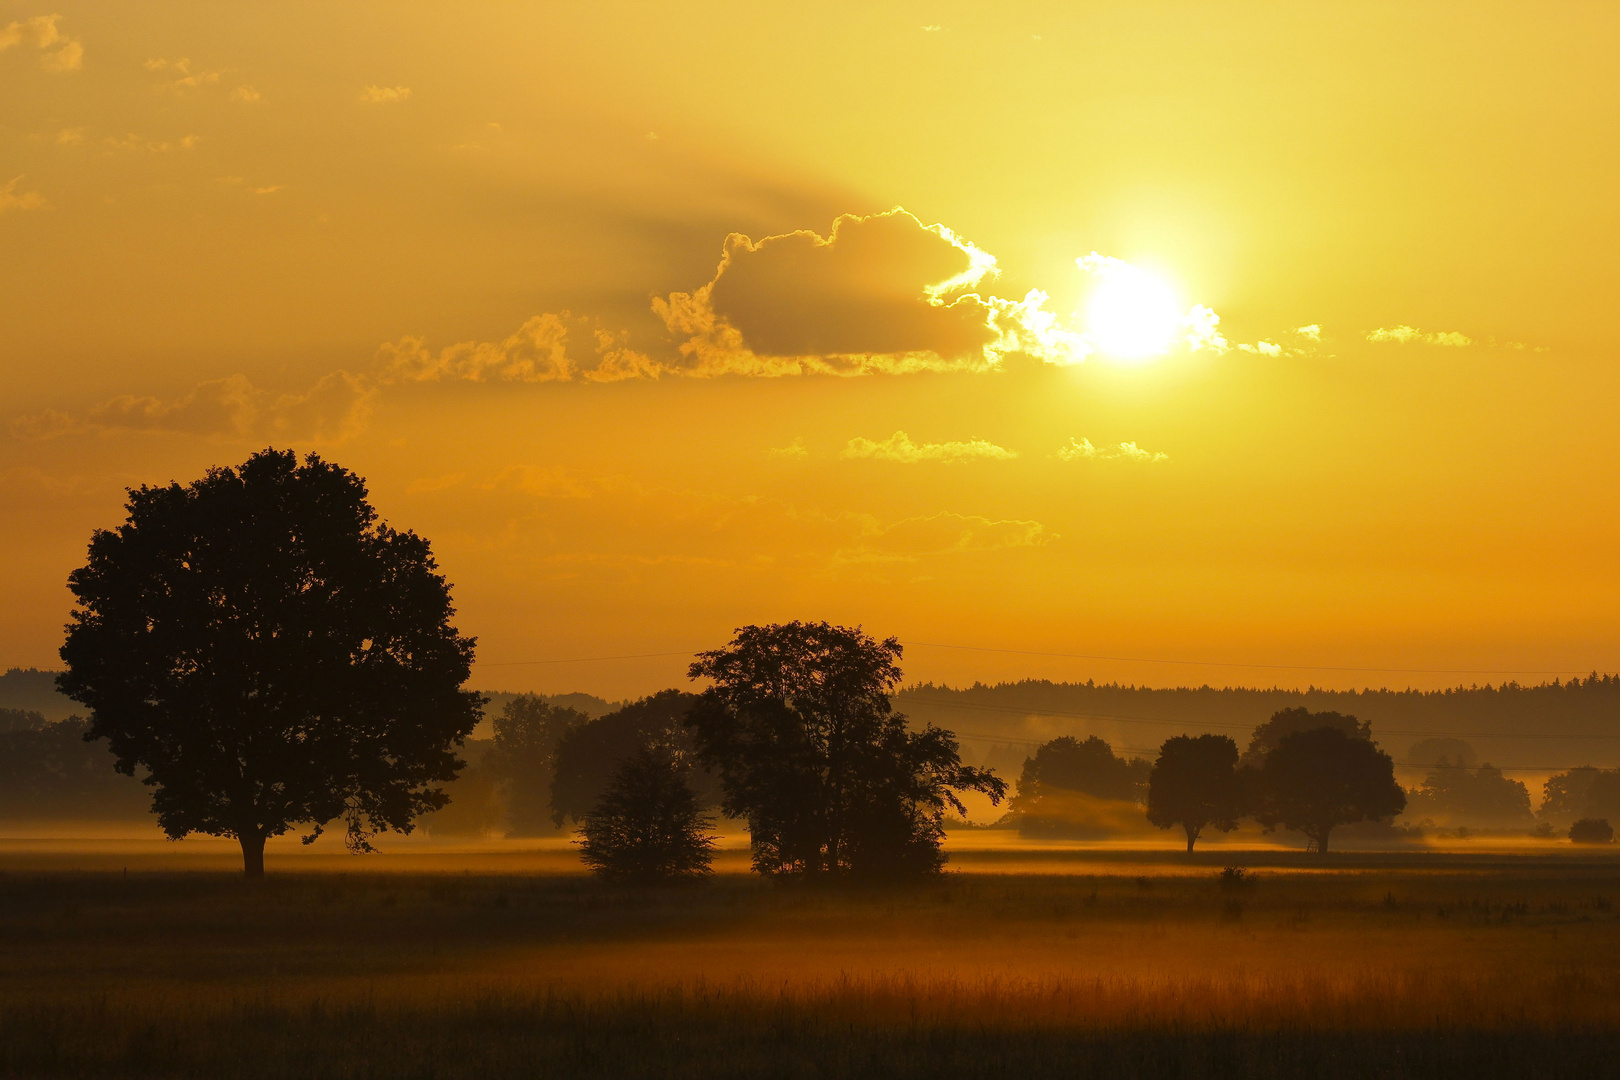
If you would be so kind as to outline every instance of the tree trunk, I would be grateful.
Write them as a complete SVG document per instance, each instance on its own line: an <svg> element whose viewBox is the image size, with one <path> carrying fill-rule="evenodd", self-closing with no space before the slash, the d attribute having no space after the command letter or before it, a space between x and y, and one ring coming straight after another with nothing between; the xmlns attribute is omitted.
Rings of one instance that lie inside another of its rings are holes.
<svg viewBox="0 0 1620 1080"><path fill-rule="evenodd" d="M1184 828L1186 833L1187 843L1186 849L1188 853L1193 853L1195 842L1201 830L1190 824L1184 823Z"/></svg>
<svg viewBox="0 0 1620 1080"><path fill-rule="evenodd" d="M1328 851L1328 838L1331 827L1323 827L1318 831L1317 842L1318 854L1326 854Z"/></svg>
<svg viewBox="0 0 1620 1080"><path fill-rule="evenodd" d="M252 833L239 836L244 862L244 875L248 880L261 880L264 876L264 856L265 838L262 834Z"/></svg>

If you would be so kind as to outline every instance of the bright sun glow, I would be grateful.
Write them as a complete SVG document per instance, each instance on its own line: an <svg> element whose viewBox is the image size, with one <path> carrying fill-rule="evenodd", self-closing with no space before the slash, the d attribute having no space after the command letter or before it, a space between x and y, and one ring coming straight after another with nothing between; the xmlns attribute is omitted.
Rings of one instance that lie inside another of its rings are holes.
<svg viewBox="0 0 1620 1080"><path fill-rule="evenodd" d="M1118 259L1094 254L1077 260L1078 265L1095 279L1086 308L1087 337L1105 354L1119 359L1140 360L1164 354L1184 327L1187 318L1176 292L1169 283L1147 271Z"/></svg>

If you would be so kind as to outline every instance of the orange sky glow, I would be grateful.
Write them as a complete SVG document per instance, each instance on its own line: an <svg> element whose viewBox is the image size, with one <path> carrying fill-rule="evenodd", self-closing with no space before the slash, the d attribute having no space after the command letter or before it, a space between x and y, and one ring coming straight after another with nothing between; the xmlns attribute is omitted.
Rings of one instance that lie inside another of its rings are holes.
<svg viewBox="0 0 1620 1080"><path fill-rule="evenodd" d="M382 517L430 538L479 650L478 687L634 695L684 683L685 653L719 645L742 623L827 618L907 641L907 677L957 683L1020 677L1333 687L1528 681L1620 667L1620 330L1616 329L1620 88L1612 57L1620 16L1614 5L1259 3L765 5L308 3L115 5L69 1L0 5L0 666L52 666L91 529L118 524L126 486L193 478L269 445L317 452L365 476Z"/></svg>

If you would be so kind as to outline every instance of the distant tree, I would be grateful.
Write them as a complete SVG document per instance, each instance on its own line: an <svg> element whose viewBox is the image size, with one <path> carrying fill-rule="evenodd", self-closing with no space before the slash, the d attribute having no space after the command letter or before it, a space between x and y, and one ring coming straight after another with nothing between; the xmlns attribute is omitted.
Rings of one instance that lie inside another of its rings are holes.
<svg viewBox="0 0 1620 1080"><path fill-rule="evenodd" d="M682 764L695 764L687 778L704 807L719 803L718 779L693 761L697 747L692 733L683 725L687 713L698 700L697 695L670 689L632 703L616 711L568 729L558 741L551 790L552 821L560 827L567 820L580 821L596 806L623 762L645 747L667 750Z"/></svg>
<svg viewBox="0 0 1620 1080"><path fill-rule="evenodd" d="M1606 819L1596 818L1584 818L1572 823L1568 835L1572 842L1586 844L1605 844L1613 842L1615 831Z"/></svg>
<svg viewBox="0 0 1620 1080"><path fill-rule="evenodd" d="M612 881L647 882L697 877L709 874L714 844L709 819L703 816L695 794L686 782L687 767L665 748L644 745L621 764L597 805L584 817L581 846L582 857L593 872Z"/></svg>
<svg viewBox="0 0 1620 1080"><path fill-rule="evenodd" d="M1416 766L1436 766L1442 763L1452 767L1470 768L1478 764L1478 755L1470 744L1463 740L1450 737L1425 738L1411 745L1404 758L1404 763Z"/></svg>
<svg viewBox="0 0 1620 1080"><path fill-rule="evenodd" d="M502 712L494 721L494 742L485 764L505 792L509 832L519 836L535 836L553 831L549 803L557 748L568 731L589 722L586 715L573 709L552 704L539 694L520 694L507 701Z"/></svg>
<svg viewBox="0 0 1620 1080"><path fill-rule="evenodd" d="M1152 824L1165 829L1179 824L1185 831L1188 852L1192 852L1196 841L1204 828L1212 826L1222 831L1232 831L1245 810L1236 769L1238 750L1234 740L1226 736L1208 734L1197 736L1176 736L1165 741L1149 776L1147 802L1147 817Z"/></svg>
<svg viewBox="0 0 1620 1080"><path fill-rule="evenodd" d="M42 729L46 724L46 718L37 711L11 708L0 708L0 733L16 731L29 731Z"/></svg>
<svg viewBox="0 0 1620 1080"><path fill-rule="evenodd" d="M1394 778L1392 758L1369 741L1347 734L1342 727L1327 727L1286 734L1266 756L1258 774L1256 819L1269 828L1280 826L1300 831L1315 842L1318 852L1327 853L1330 832L1335 827L1359 821L1389 818L1401 812L1406 804L1405 794Z"/></svg>
<svg viewBox="0 0 1620 1080"><path fill-rule="evenodd" d="M1620 819L1620 769L1600 769L1592 767L1579 767L1551 777L1544 784L1544 797L1537 816L1543 821L1560 828L1580 818L1604 818L1612 821Z"/></svg>
<svg viewBox="0 0 1620 1080"><path fill-rule="evenodd" d="M1239 768L1259 769L1266 757L1289 734L1323 728L1332 728L1341 731L1349 737L1371 742L1372 738L1370 724L1358 721L1356 717L1330 711L1314 712L1304 707L1296 707L1277 711L1269 720L1255 728L1248 746L1240 757Z"/></svg>
<svg viewBox="0 0 1620 1080"><path fill-rule="evenodd" d="M1140 804L1145 797L1151 764L1139 758L1126 759L1116 756L1110 744L1093 735L1082 741L1065 735L1042 744L1033 755L1025 760L1018 784L1017 795L1009 806L1018 817L1020 833L1027 836L1079 836L1108 831L1102 820L1109 816L1102 802Z"/></svg>
<svg viewBox="0 0 1620 1080"><path fill-rule="evenodd" d="M293 453L266 449L237 468L216 468L189 485L131 489L126 523L93 535L87 564L68 578L77 603L61 654L69 669L57 681L62 692L94 710L87 738L108 738L120 772L145 768L160 826L173 839L195 832L237 838L248 877L262 877L264 842L301 824L312 827L306 842L341 817L351 851L371 850L370 838L383 828L409 832L417 815L445 804L438 784L452 779L461 763L454 754L480 716L481 696L459 689L468 676L474 642L454 630L449 590L424 539L378 522L361 478L312 454L300 465Z"/></svg>
<svg viewBox="0 0 1620 1080"><path fill-rule="evenodd" d="M89 723L76 716L64 720L0 731L0 818L18 820L64 819L73 820L145 818L151 802L141 784L115 771L115 760L104 745L85 741Z"/></svg>
<svg viewBox="0 0 1620 1080"><path fill-rule="evenodd" d="M1413 816L1434 816L1485 828L1526 828L1533 823L1528 790L1523 783L1504 777L1500 770L1487 764L1475 769L1456 766L1442 758L1429 773L1422 784L1410 792L1406 812Z"/></svg>
<svg viewBox="0 0 1620 1080"><path fill-rule="evenodd" d="M956 791L977 790L999 803L1006 784L989 771L962 765L954 736L930 725L913 732L893 709L889 694L899 684L901 647L893 638L878 642L859 630L824 622L742 627L728 647L700 654L689 674L712 681L686 720L696 737L700 757L720 773L726 813L749 820L756 870L770 874L908 874L935 871L941 864L942 819L946 805L966 813Z"/></svg>

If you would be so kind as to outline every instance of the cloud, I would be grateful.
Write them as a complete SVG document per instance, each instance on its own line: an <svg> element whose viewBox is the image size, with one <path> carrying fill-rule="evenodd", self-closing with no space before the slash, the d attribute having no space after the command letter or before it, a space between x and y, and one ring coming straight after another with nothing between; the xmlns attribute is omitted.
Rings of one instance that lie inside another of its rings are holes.
<svg viewBox="0 0 1620 1080"><path fill-rule="evenodd" d="M359 100L366 103L383 104L403 102L411 97L412 91L408 86L396 86L388 87L372 84L365 87L360 93Z"/></svg>
<svg viewBox="0 0 1620 1080"><path fill-rule="evenodd" d="M263 438L306 438L340 441L359 432L369 415L374 389L369 380L342 371L326 376L303 394L277 394L256 387L243 375L202 382L180 398L167 401L149 396L121 395L91 408L82 418L52 410L12 421L11 428L14 437L37 440L87 432L158 431L220 437Z"/></svg>
<svg viewBox="0 0 1620 1080"><path fill-rule="evenodd" d="M1087 438L1072 438L1068 444L1058 448L1057 455L1060 460L1067 462L1082 460L1114 460L1147 463L1165 461L1169 459L1167 454L1145 450L1132 441L1101 447L1094 446Z"/></svg>
<svg viewBox="0 0 1620 1080"><path fill-rule="evenodd" d="M802 437L797 437L787 446L767 448L765 452L767 456L774 458L797 460L802 460L808 456L808 450Z"/></svg>
<svg viewBox="0 0 1620 1080"><path fill-rule="evenodd" d="M274 193L283 190L283 185L269 185L250 189L251 193L258 195L265 195Z"/></svg>
<svg viewBox="0 0 1620 1080"><path fill-rule="evenodd" d="M1262 340L1254 344L1240 343L1237 347L1242 351L1272 357L1280 356L1283 351L1282 346Z"/></svg>
<svg viewBox="0 0 1620 1080"><path fill-rule="evenodd" d="M120 137L109 136L104 140L107 145L115 149L133 152L165 153L177 150L191 150L202 141L202 137L195 134L188 134L176 140L160 140L148 139L136 133L128 133Z"/></svg>
<svg viewBox="0 0 1620 1080"><path fill-rule="evenodd" d="M23 178L20 174L0 187L0 213L38 209L46 205L42 195L36 191L18 193L17 189Z"/></svg>
<svg viewBox="0 0 1620 1080"><path fill-rule="evenodd" d="M868 545L878 551L914 556L1041 546L1056 538L1039 521L1010 519L994 520L980 516L944 512L931 515L912 517L876 529L867 536Z"/></svg>
<svg viewBox="0 0 1620 1080"><path fill-rule="evenodd" d="M81 42L63 35L57 25L58 15L53 14L32 17L26 20L12 22L0 29L0 52L19 46L31 45L42 52L39 65L44 69L56 73L68 73L82 69L83 50Z"/></svg>
<svg viewBox="0 0 1620 1080"><path fill-rule="evenodd" d="M880 443L863 437L852 438L839 456L846 459L864 459L911 463L930 461L953 463L971 460L1007 460L1017 457L1017 453L984 440L958 441L916 444L902 429Z"/></svg>
<svg viewBox="0 0 1620 1080"><path fill-rule="evenodd" d="M1294 333L1311 341L1316 342L1321 342L1321 327L1317 324L1311 324L1309 325L1297 327L1294 331Z"/></svg>
<svg viewBox="0 0 1620 1080"><path fill-rule="evenodd" d="M840 216L826 237L806 229L756 240L737 232L727 237L714 279L697 290L654 300L654 309L671 331L688 338L679 348L693 374L735 373L758 375L980 369L995 365L997 332L990 324L991 306L968 290L996 272L994 259L941 224L928 226L898 207L882 214Z"/></svg>
<svg viewBox="0 0 1620 1080"><path fill-rule="evenodd" d="M158 89L181 93L206 85L218 84L222 71L193 71L190 58L183 58L171 61L166 59L159 58L146 60L144 65L147 70L156 72L160 71L173 73L176 78L158 85Z"/></svg>
<svg viewBox="0 0 1620 1080"><path fill-rule="evenodd" d="M1417 328L1404 324L1389 328L1379 328L1368 332L1364 335L1368 341L1379 343L1393 343L1404 344L1413 342L1450 347L1463 347L1473 343L1472 339L1459 332L1425 332Z"/></svg>
<svg viewBox="0 0 1620 1080"><path fill-rule="evenodd" d="M82 145L84 134L84 128L80 127L60 129L54 140L58 145Z"/></svg>
<svg viewBox="0 0 1620 1080"><path fill-rule="evenodd" d="M244 84L235 88L230 95L231 100L250 104L260 102L263 95L252 85Z"/></svg>

